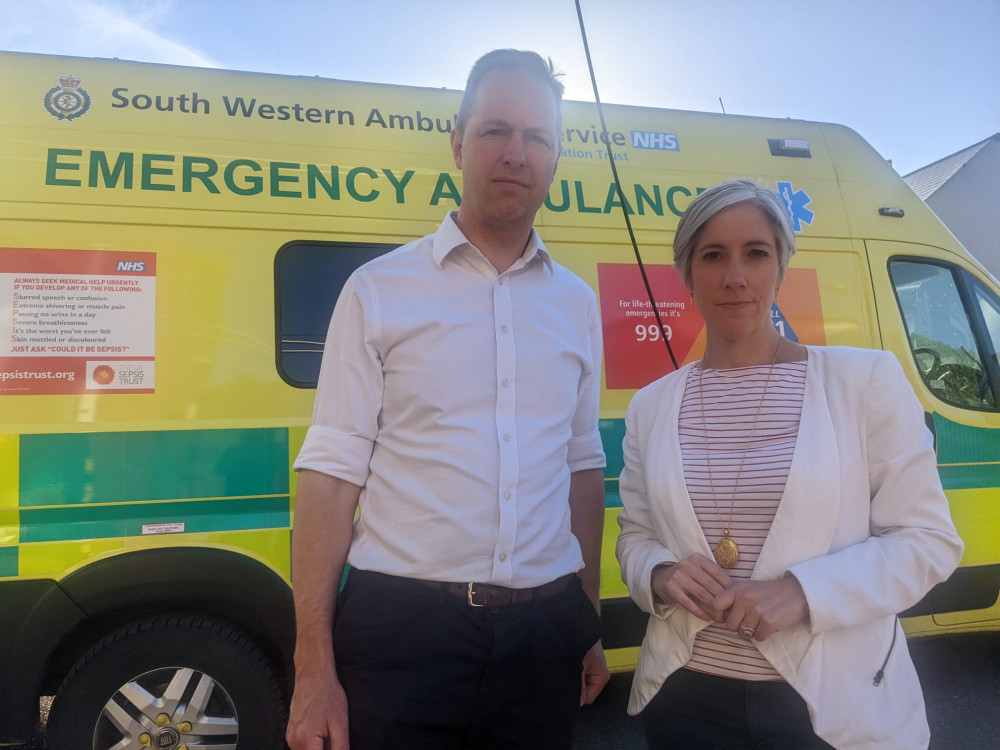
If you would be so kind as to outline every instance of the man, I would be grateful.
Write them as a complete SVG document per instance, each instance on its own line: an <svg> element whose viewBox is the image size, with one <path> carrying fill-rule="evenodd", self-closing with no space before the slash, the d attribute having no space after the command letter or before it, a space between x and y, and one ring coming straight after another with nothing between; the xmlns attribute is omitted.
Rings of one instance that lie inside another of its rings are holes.
<svg viewBox="0 0 1000 750"><path fill-rule="evenodd" d="M534 53L499 49L478 60L471 73L450 144L464 183L460 209L447 216L437 232L359 268L345 286L333 314L319 381L314 419L295 467L300 471L293 550L297 626L296 679L287 738L292 749L448 748L569 748L579 704L593 701L609 678L599 638L599 561L603 519L603 452L597 427L601 348L596 299L584 282L553 262L531 226L554 177L560 151L562 86L549 63ZM351 566L343 592L335 602L346 560Z"/></svg>

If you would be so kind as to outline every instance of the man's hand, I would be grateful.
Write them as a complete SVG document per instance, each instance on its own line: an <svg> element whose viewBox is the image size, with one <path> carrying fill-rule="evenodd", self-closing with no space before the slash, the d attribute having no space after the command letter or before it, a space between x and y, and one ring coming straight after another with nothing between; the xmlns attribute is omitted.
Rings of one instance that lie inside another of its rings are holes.
<svg viewBox="0 0 1000 750"><path fill-rule="evenodd" d="M334 672L328 672L322 674L297 676L290 708L290 715L286 733L286 742L292 750L349 750L348 717L347 698Z"/></svg>
<svg viewBox="0 0 1000 750"><path fill-rule="evenodd" d="M694 554L674 564L656 566L651 575L651 586L654 596L665 604L678 604L702 620L720 622L724 621L726 608L719 605L719 597L733 585L729 574L714 561L701 554Z"/></svg>
<svg viewBox="0 0 1000 750"><path fill-rule="evenodd" d="M286 739L292 750L347 750L349 746L347 700L336 673L332 634L336 597L352 535L352 523L361 488L337 478L306 470L300 472L292 542L292 561L296 623L295 682Z"/></svg>
<svg viewBox="0 0 1000 750"><path fill-rule="evenodd" d="M571 473L569 500L571 515L571 531L579 541L585 566L579 573L583 589L598 614L600 613L600 563L604 516L604 482L602 469L588 469ZM593 703L610 678L602 646L599 639L584 656L581 691L581 705Z"/></svg>
<svg viewBox="0 0 1000 750"><path fill-rule="evenodd" d="M610 675L603 650L602 644L599 640L591 648L584 657L583 664L581 698L581 706L592 703L598 696L610 679Z"/></svg>

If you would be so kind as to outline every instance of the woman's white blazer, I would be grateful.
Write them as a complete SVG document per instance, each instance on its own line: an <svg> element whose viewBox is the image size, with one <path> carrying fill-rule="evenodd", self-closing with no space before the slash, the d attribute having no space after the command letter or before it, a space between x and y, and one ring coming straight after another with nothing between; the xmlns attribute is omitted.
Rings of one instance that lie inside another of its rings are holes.
<svg viewBox="0 0 1000 750"><path fill-rule="evenodd" d="M922 694L896 615L917 602L937 583L947 578L958 564L963 547L953 525L937 471L932 437L925 425L923 411L894 356L886 352L839 347L809 348L801 422L787 483L769 533L752 574L753 580L774 580L790 574L799 579L809 604L809 620L758 643L760 651L807 703L815 732L836 748L916 748L928 746L929 736ZM667 676L690 660L695 634L708 624L678 606L654 603L650 583L653 567L699 553L711 557L711 550L695 516L685 483L678 433L678 416L690 364L637 392L628 409L620 490L623 506L617 550L624 580L637 604L651 615L641 650L628 710L638 714L659 689Z"/></svg>

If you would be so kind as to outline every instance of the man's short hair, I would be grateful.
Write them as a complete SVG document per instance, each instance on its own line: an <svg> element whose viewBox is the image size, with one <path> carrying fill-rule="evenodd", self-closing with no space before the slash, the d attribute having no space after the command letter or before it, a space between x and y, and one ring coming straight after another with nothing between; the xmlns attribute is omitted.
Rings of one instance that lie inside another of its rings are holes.
<svg viewBox="0 0 1000 750"><path fill-rule="evenodd" d="M469 73L456 124L456 130L463 135L475 102L475 97L484 77L491 72L498 70L522 71L535 77L550 88L555 99L557 115L557 127L561 130L562 117L561 106L564 86L560 79L563 74L556 71L551 58L547 59L532 51L509 49L498 49L487 53L477 60Z"/></svg>

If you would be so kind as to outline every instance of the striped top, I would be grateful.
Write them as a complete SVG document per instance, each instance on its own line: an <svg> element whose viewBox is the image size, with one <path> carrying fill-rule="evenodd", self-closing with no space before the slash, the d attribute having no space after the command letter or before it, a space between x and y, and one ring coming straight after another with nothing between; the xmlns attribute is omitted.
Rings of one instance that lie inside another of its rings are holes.
<svg viewBox="0 0 1000 750"><path fill-rule="evenodd" d="M770 365L721 370L692 368L689 372L680 411L679 432L686 484L696 515L712 550L722 537L725 527L739 549L739 561L728 573L734 581L749 580L783 494L796 442L805 389L806 361L775 364L768 383ZM713 623L697 635L688 668L720 676L748 680L778 680L782 679L753 643L727 630L724 625Z"/></svg>

